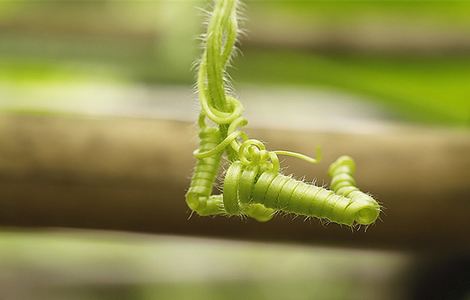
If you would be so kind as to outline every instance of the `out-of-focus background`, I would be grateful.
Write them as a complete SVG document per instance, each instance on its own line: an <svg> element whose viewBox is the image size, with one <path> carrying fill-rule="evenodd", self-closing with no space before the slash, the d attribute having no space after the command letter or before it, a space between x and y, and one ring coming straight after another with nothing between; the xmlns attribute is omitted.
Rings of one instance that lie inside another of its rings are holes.
<svg viewBox="0 0 470 300"><path fill-rule="evenodd" d="M246 108L250 134L265 141L269 147L311 154L321 145L324 159L317 167L290 158L282 162L286 173L327 184L326 168L340 154L351 154L358 163L357 179L360 187L374 195L385 206L380 222L360 231L335 225L285 216L263 225L249 220L192 217L183 201L194 161L191 154L197 143L194 121L198 112L193 63L201 53L197 36L202 32L208 1L105 1L0 1L0 226L0 299L426 299L470 299L470 17L470 1L245 1L239 53L229 71L237 94Z"/></svg>

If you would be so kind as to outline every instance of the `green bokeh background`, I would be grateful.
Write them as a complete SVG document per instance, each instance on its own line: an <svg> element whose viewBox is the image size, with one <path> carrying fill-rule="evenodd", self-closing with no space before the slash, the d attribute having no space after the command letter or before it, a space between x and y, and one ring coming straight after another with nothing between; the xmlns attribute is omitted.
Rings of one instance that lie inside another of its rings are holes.
<svg viewBox="0 0 470 300"><path fill-rule="evenodd" d="M231 72L236 85L244 83L270 85L297 85L309 88L324 87L362 96L368 101L377 102L404 121L467 127L470 123L470 2L466 1L248 1L244 8L246 20L243 25L247 32L240 47L244 54L234 60L235 67ZM39 82L84 81L116 81L120 84L192 84L194 76L190 66L199 53L196 37L203 29L200 24L205 15L195 7L208 7L203 1L88 1L84 2L46 1L3 1L0 5L0 81L9 84L33 84ZM394 38L408 32L424 42L410 50L407 41ZM374 47L374 40L383 32L384 36L391 35L391 46ZM341 41L349 34L362 35L359 47ZM310 32L322 33L324 37L317 42ZM288 43L292 36L305 43ZM339 42L333 36L340 33Z"/></svg>

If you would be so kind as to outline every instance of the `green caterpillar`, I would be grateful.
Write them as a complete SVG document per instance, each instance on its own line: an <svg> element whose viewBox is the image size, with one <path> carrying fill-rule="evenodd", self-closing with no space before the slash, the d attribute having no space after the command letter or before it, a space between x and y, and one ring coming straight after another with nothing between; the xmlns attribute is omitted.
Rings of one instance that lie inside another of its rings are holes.
<svg viewBox="0 0 470 300"><path fill-rule="evenodd" d="M200 146L193 154L197 159L189 189L186 195L186 202L191 210L202 216L215 215L238 216L248 216L262 222L270 220L278 211L309 217L323 218L339 224L354 225L369 225L376 221L380 213L380 205L370 196L357 189L353 176L355 169L354 161L349 156L342 156L329 167L329 174L332 178L330 190L300 181L280 173L279 155L288 155L316 164L320 158L315 159L301 154L287 151L268 151L263 143L255 139L251 139L240 129L249 123L242 117L243 107L239 100L227 92L225 70L230 61L238 32L237 15L238 0L216 0L205 37L204 52L199 66L197 83L201 108L199 120L199 130ZM223 181L223 193L219 195L212 195L213 187L221 166L221 159L225 153L230 163ZM207 119L215 126L206 125Z"/></svg>

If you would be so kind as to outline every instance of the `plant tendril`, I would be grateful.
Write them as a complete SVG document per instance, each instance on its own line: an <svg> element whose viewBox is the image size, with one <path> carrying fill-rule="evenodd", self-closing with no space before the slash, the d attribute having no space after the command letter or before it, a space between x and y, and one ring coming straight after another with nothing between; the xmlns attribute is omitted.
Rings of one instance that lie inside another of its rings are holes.
<svg viewBox="0 0 470 300"><path fill-rule="evenodd" d="M359 190L353 177L355 170L355 164L351 157L342 156L330 166L329 171L331 178L330 190L286 176L280 173L279 155L294 157L316 165L321 159L321 150L317 147L315 157L284 150L268 151L261 141L251 138L241 129L249 123L242 115L244 105L229 92L227 77L225 71L230 62L235 45L238 31L237 10L239 0L216 0L210 18L204 40L204 51L199 66L197 82L201 111L198 121L200 142L198 148L193 153L197 160L189 188L186 194L186 202L191 210L202 216L218 215L233 216L247 216L262 222L270 220L278 211L309 217L323 218L341 224L352 226L356 224L367 225L376 221L380 212L380 205L369 195ZM222 156L226 154L230 164L223 180L223 192L219 195L212 195L215 181L220 172ZM213 124L208 126L207 119Z"/></svg>

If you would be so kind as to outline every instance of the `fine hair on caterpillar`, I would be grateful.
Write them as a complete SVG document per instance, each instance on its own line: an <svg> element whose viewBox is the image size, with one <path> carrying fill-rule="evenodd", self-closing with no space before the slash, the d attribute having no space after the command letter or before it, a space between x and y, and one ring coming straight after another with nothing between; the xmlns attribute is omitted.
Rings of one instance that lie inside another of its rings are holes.
<svg viewBox="0 0 470 300"><path fill-rule="evenodd" d="M186 201L189 208L201 216L216 215L250 217L262 222L270 220L278 213L287 213L308 218L313 217L349 226L360 225L368 225L374 223L380 214L380 204L369 195L359 190L354 179L355 163L349 156L341 156L329 167L329 174L331 178L330 189L310 184L282 174L278 155L295 157L316 164L320 159L320 152L317 148L316 158L293 152L283 150L269 151L261 141L249 137L241 128L248 126L248 120L243 117L243 105L234 95L226 69L232 58L239 29L237 10L239 0L216 0L207 25L207 33L203 35L203 53L198 65L197 88L199 101L201 109L198 122L200 145L193 153L197 160L186 196ZM213 187L222 167L221 161L224 154L228 161L228 166L222 181L222 194L212 195Z"/></svg>

